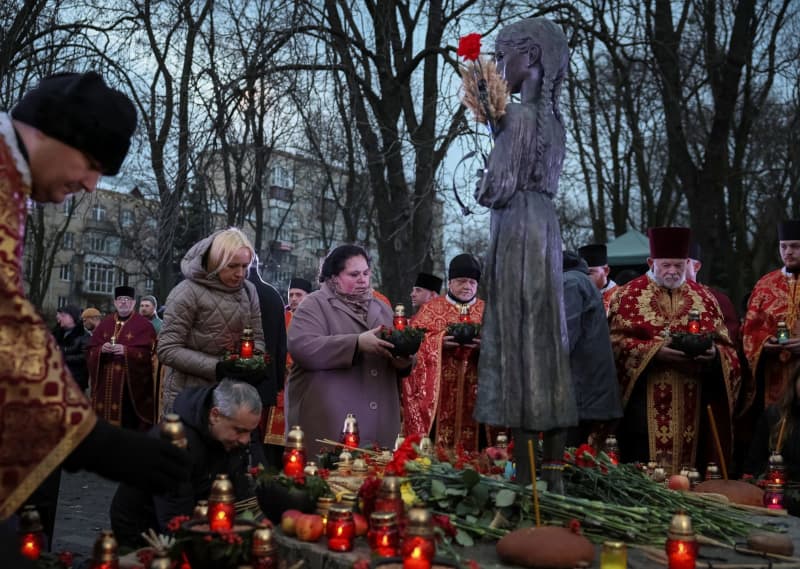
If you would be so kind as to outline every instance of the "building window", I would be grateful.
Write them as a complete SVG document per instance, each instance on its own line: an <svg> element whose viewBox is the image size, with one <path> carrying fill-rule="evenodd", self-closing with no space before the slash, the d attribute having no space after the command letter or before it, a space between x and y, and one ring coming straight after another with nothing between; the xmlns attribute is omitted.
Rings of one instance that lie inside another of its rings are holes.
<svg viewBox="0 0 800 569"><path fill-rule="evenodd" d="M63 240L62 245L64 249L74 249L74 232L65 232L63 236Z"/></svg>
<svg viewBox="0 0 800 569"><path fill-rule="evenodd" d="M60 266L60 280L65 281L71 282L73 279L73 272L72 265L68 264L64 264Z"/></svg>
<svg viewBox="0 0 800 569"><path fill-rule="evenodd" d="M154 279L148 277L145 281L144 287L146 292L151 293L154 291Z"/></svg>
<svg viewBox="0 0 800 569"><path fill-rule="evenodd" d="M84 270L84 278L86 290L92 293L112 293L114 288L115 276L115 267L111 265L96 263L86 263Z"/></svg>
<svg viewBox="0 0 800 569"><path fill-rule="evenodd" d="M73 213L75 206L75 201L73 196L67 196L63 203L63 209L65 217L69 216Z"/></svg>
<svg viewBox="0 0 800 569"><path fill-rule="evenodd" d="M68 303L68 297L62 296L58 296L57 301L57 308L61 308L65 307Z"/></svg>
<svg viewBox="0 0 800 569"><path fill-rule="evenodd" d="M281 186L275 185L270 186L270 198L273 199L286 202L291 202L292 198L292 190L288 188Z"/></svg>
<svg viewBox="0 0 800 569"><path fill-rule="evenodd" d="M121 286L128 286L130 278L129 279L129 274L125 271L121 269L120 268L119 274L118 285Z"/></svg>
<svg viewBox="0 0 800 569"><path fill-rule="evenodd" d="M122 228L127 228L132 226L135 223L133 211L129 210L123 210L121 213L121 220L120 220Z"/></svg>
<svg viewBox="0 0 800 569"><path fill-rule="evenodd" d="M272 169L271 178L271 185L280 187L281 188L291 188L295 185L291 171L281 166L277 166Z"/></svg>
<svg viewBox="0 0 800 569"><path fill-rule="evenodd" d="M99 204L95 204L92 208L92 219L99 222L106 220L106 209L103 205Z"/></svg>
<svg viewBox="0 0 800 569"><path fill-rule="evenodd" d="M85 238L85 244L87 249L92 252L110 254L119 254L119 249L120 241L118 237L107 235L100 233L88 233Z"/></svg>

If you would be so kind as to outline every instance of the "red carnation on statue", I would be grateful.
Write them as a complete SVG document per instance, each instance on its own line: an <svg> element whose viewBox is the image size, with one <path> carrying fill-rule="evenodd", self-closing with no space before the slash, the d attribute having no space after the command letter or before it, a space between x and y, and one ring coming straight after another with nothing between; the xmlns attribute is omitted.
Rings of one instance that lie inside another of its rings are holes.
<svg viewBox="0 0 800 569"><path fill-rule="evenodd" d="M457 55L468 61L475 61L479 58L481 46L481 35L477 33L472 33L460 38L457 50Z"/></svg>

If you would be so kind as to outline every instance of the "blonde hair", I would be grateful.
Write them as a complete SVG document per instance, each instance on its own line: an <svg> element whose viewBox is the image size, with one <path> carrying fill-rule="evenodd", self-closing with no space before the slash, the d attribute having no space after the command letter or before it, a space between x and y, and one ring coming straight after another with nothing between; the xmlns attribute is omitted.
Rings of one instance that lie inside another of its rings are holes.
<svg viewBox="0 0 800 569"><path fill-rule="evenodd" d="M255 251L253 246L244 233L238 228L232 227L221 231L215 236L208 251L207 265L207 269L210 275L216 274L223 268L229 264L233 256L243 247L248 249L250 253L250 261L248 268L255 259Z"/></svg>

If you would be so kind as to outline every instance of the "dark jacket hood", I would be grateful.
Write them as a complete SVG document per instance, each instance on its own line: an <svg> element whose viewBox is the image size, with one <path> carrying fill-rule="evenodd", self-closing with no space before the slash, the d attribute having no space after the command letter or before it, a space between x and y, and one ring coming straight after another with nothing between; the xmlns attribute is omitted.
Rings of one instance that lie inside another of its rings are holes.
<svg viewBox="0 0 800 569"><path fill-rule="evenodd" d="M589 270L586 261L575 252L567 250L563 252L563 256L562 267L564 272L573 270L588 274Z"/></svg>
<svg viewBox="0 0 800 569"><path fill-rule="evenodd" d="M210 438L210 434L208 428L208 414L212 404L212 392L214 388L211 385L206 387L186 388L176 397L174 404L174 412L179 415L184 424L192 428L205 436Z"/></svg>

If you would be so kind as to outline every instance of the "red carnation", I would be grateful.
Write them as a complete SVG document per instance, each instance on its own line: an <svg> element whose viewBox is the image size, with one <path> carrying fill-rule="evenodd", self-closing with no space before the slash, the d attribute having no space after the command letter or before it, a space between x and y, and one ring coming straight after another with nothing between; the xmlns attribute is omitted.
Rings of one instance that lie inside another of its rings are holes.
<svg viewBox="0 0 800 569"><path fill-rule="evenodd" d="M477 33L472 33L460 38L457 50L457 55L462 57L468 61L474 61L479 58L481 46L481 35Z"/></svg>

